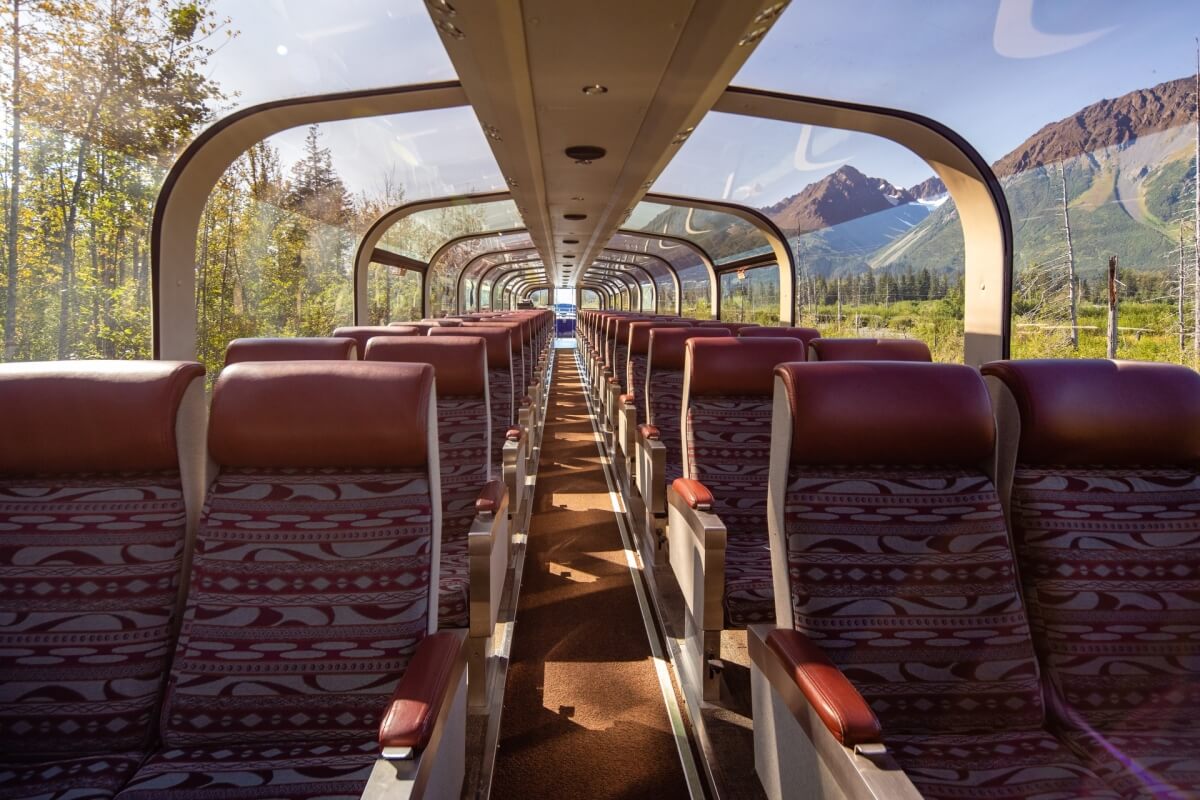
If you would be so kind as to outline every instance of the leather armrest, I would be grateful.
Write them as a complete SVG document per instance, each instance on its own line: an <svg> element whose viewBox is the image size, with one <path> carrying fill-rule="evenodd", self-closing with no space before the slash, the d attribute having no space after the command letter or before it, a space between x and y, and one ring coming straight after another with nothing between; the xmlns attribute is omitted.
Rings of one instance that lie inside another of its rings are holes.
<svg viewBox="0 0 1200 800"><path fill-rule="evenodd" d="M834 737L845 746L882 742L880 723L864 698L845 676L828 658L824 651L800 632L786 629L776 629L767 636L766 645L782 663L788 673Z"/></svg>
<svg viewBox="0 0 1200 800"><path fill-rule="evenodd" d="M632 403L635 399L635 395L631 393L627 393L619 396L619 402L623 404Z"/></svg>
<svg viewBox="0 0 1200 800"><path fill-rule="evenodd" d="M522 428L518 426L515 426L508 429L505 434L505 439L508 441L514 441L518 442L524 437L524 432Z"/></svg>
<svg viewBox="0 0 1200 800"><path fill-rule="evenodd" d="M490 480L482 489L476 501L475 506L476 513L487 513L494 514L499 509L503 502L506 487L501 480Z"/></svg>
<svg viewBox="0 0 1200 800"><path fill-rule="evenodd" d="M652 425L644 424L638 426L638 431L642 439L649 440L660 440L660 432L658 428Z"/></svg>
<svg viewBox="0 0 1200 800"><path fill-rule="evenodd" d="M699 481L685 478L678 478L671 484L676 492L690 508L703 511L711 511L714 505L714 499L710 490Z"/></svg>
<svg viewBox="0 0 1200 800"><path fill-rule="evenodd" d="M534 400L529 395L525 395L520 398L520 406L531 406Z"/></svg>
<svg viewBox="0 0 1200 800"><path fill-rule="evenodd" d="M460 670L456 668L456 662L465 660L463 640L449 632L440 632L425 637L419 644L392 697L379 729L379 742L382 748L410 748L421 750L428 744L438 717L441 704L450 702L450 687Z"/></svg>

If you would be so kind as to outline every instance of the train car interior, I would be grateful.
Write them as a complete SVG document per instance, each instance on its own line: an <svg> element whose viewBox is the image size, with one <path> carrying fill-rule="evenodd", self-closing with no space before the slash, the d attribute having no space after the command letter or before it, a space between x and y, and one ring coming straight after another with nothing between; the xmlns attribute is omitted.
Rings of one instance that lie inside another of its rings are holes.
<svg viewBox="0 0 1200 800"><path fill-rule="evenodd" d="M0 0L0 782L0 800L431 800L646 798L650 800L1200 800L1200 7L1195 0L322 0Z"/></svg>

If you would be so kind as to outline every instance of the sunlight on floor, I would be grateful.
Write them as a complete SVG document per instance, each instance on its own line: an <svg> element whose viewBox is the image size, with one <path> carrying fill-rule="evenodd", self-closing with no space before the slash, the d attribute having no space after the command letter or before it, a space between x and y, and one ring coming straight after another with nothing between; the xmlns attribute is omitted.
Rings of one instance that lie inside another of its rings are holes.
<svg viewBox="0 0 1200 800"><path fill-rule="evenodd" d="M551 574L578 583L593 583L600 579L596 576L574 567L552 562L548 562L548 569Z"/></svg>
<svg viewBox="0 0 1200 800"><path fill-rule="evenodd" d="M650 658L629 662L563 662L545 661L544 666L543 706L549 711L570 718L572 722L588 730L606 730L622 720L626 711L637 711L651 705L662 703L657 684L646 680L646 663Z"/></svg>

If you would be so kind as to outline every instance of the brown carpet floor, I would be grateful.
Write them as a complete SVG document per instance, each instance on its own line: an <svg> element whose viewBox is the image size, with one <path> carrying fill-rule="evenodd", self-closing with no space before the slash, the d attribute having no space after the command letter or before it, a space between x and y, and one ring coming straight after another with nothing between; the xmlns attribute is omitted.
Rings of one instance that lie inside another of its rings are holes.
<svg viewBox="0 0 1200 800"><path fill-rule="evenodd" d="M687 790L608 493L573 351L560 349L556 358L507 682L492 796L501 800L512 798L687 798Z"/></svg>

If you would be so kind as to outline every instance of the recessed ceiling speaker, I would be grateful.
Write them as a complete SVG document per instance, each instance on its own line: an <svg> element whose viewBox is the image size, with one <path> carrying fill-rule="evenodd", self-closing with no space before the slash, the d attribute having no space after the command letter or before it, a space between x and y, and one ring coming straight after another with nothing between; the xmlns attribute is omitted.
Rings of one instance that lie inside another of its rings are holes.
<svg viewBox="0 0 1200 800"><path fill-rule="evenodd" d="M576 161L585 161L590 162L602 158L607 154L604 148L592 145L577 145L568 147L563 152L570 158Z"/></svg>

